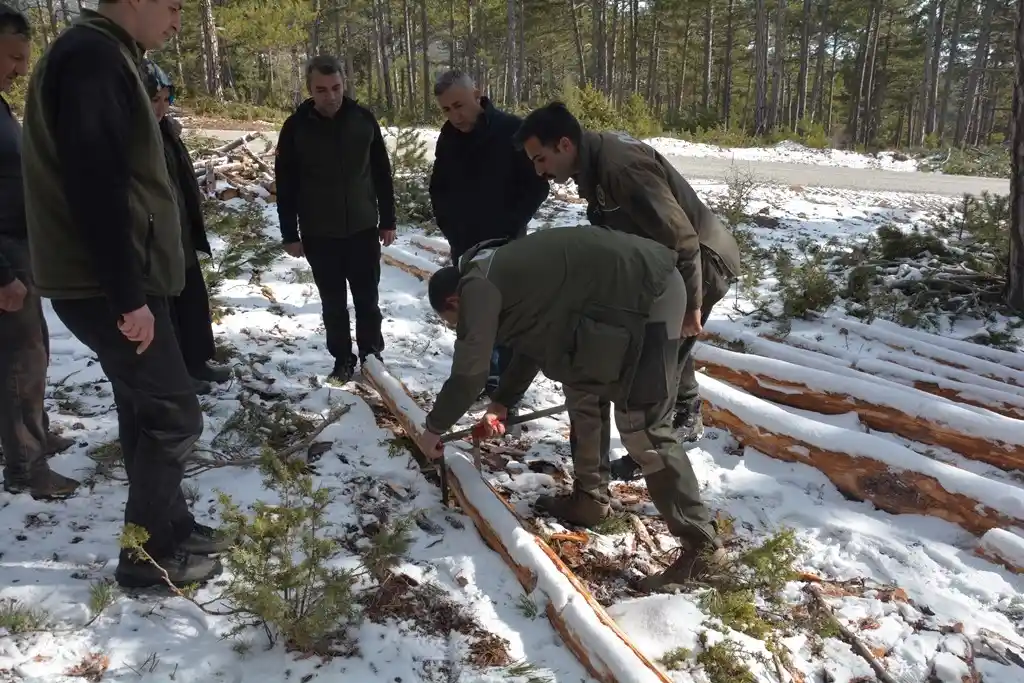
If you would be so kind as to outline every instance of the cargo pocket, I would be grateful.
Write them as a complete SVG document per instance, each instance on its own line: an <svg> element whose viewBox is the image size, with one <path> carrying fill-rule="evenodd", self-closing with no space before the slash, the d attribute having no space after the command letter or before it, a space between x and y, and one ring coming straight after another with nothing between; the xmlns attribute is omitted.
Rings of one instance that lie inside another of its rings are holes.
<svg viewBox="0 0 1024 683"><path fill-rule="evenodd" d="M571 363L573 375L583 380L600 384L610 384L620 381L625 358L630 347L631 333L623 327L601 322L583 315L575 329L574 350Z"/></svg>

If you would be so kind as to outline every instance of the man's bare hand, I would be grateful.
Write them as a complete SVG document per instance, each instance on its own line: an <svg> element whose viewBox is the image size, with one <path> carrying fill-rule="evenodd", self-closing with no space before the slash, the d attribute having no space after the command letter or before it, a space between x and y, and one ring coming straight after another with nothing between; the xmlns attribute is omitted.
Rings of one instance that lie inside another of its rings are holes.
<svg viewBox="0 0 1024 683"><path fill-rule="evenodd" d="M136 353L143 354L153 341L155 334L155 320L147 304L142 307L122 315L118 323L118 328L125 337L131 341L139 343Z"/></svg>
<svg viewBox="0 0 1024 683"><path fill-rule="evenodd" d="M420 440L422 448L425 450L424 455L430 460L435 460L442 457L444 445L441 441L441 436L425 429Z"/></svg>
<svg viewBox="0 0 1024 683"><path fill-rule="evenodd" d="M23 282L16 277L12 282L0 288L0 311L14 312L19 311L23 307L25 298L27 294L27 289Z"/></svg>
<svg viewBox="0 0 1024 683"><path fill-rule="evenodd" d="M485 417L488 415L493 415L500 421L506 421L508 417L508 408L501 404L492 401L487 407L485 413Z"/></svg>
<svg viewBox="0 0 1024 683"><path fill-rule="evenodd" d="M686 313L684 317L681 330L681 334L683 338L695 337L701 333L703 329L701 322L701 309L695 309Z"/></svg>
<svg viewBox="0 0 1024 683"><path fill-rule="evenodd" d="M396 236L396 229L393 228L389 229L379 229L379 238L383 246L387 247L394 243Z"/></svg>
<svg viewBox="0 0 1024 683"><path fill-rule="evenodd" d="M289 255L296 258L300 258L304 257L304 250L302 242L289 242L282 245L285 252Z"/></svg>

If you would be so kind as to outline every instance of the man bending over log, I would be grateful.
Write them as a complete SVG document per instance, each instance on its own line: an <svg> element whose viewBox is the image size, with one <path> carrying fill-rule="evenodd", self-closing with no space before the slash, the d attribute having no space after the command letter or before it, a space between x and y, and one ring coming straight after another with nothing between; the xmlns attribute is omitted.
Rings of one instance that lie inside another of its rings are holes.
<svg viewBox="0 0 1024 683"><path fill-rule="evenodd" d="M438 270L428 283L430 304L457 333L451 373L426 418L424 447L436 458L440 436L470 408L487 379L491 352L496 342L512 349L513 356L482 422L489 425L505 419L508 398L521 395L540 371L563 386L574 436L572 440L576 478L572 494L541 498L536 505L545 512L575 525L594 526L609 514L609 404L614 401L616 425L624 446L643 471L652 501L685 549L665 573L644 579L640 589L655 590L690 579L725 557L708 510L702 502L692 467L671 426L680 331L687 308L687 287L675 266L677 253L650 240L598 227L541 231L514 241L492 240L469 249L458 264Z"/></svg>
<svg viewBox="0 0 1024 683"><path fill-rule="evenodd" d="M673 425L682 441L696 441L702 437L701 405L691 351L714 305L722 299L741 270L739 249L733 235L696 194L674 167L654 149L622 132L586 132L563 104L555 102L528 114L516 137L539 174L562 184L573 178L582 197L588 200L588 217L591 223L653 239L677 252L677 267L686 283L687 309L683 322L679 361L680 372ZM616 462L615 474L627 480L636 477L637 466L626 458Z"/></svg>

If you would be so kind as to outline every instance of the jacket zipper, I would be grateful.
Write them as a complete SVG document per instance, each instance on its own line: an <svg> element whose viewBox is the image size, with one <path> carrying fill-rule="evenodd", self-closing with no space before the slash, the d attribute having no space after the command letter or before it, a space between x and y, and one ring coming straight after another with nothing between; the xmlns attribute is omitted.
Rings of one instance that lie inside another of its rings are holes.
<svg viewBox="0 0 1024 683"><path fill-rule="evenodd" d="M144 254L143 275L147 277L150 275L152 264L152 246L155 236L154 216L151 212L148 216L148 224L146 237L144 243Z"/></svg>

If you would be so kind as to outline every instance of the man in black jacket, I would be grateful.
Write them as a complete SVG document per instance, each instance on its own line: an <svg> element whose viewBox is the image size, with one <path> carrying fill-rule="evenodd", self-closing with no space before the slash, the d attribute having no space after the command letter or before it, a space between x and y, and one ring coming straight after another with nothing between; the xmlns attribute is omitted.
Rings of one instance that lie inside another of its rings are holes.
<svg viewBox="0 0 1024 683"><path fill-rule="evenodd" d="M21 128L7 103L0 94L0 448L4 456L4 489L10 492L27 491L38 499L59 499L73 494L79 482L52 472L46 462L45 455L71 447L74 441L50 433L44 402L49 349L48 332L40 298L33 284L30 266L22 175ZM24 15L0 3L0 93L5 93L27 70L31 48L29 24Z"/></svg>
<svg viewBox="0 0 1024 683"><path fill-rule="evenodd" d="M384 346L378 302L381 244L390 245L395 239L396 215L390 162L379 124L371 112L344 95L343 69L339 60L329 55L312 58L306 69L307 86L311 95L285 122L279 134L276 161L277 204L284 249L293 257L306 256L321 298L328 350L336 361L330 378L343 383L351 379L357 361L351 350L351 336L346 285L351 288L356 320L356 341L360 363L371 355L379 357Z"/></svg>
<svg viewBox="0 0 1024 683"><path fill-rule="evenodd" d="M134 587L161 585L168 579L178 585L205 582L219 574L222 566L214 556L231 545L207 527L197 527L180 487L186 461L203 430L203 416L177 342L170 317L168 298L179 294L185 281L177 203L169 181L160 131L140 72L144 50L158 48L180 29L181 0L101 0L96 11L85 10L50 46L34 67L26 98L23 165L29 246L36 287L71 333L94 352L111 383L117 410L120 446L129 483L124 523L144 528L148 535L144 548L164 571L129 550L122 550L115 576L120 585Z"/></svg>
<svg viewBox="0 0 1024 683"><path fill-rule="evenodd" d="M530 161L514 146L513 139L522 122L520 118L497 109L487 97L482 97L473 80L461 70L451 70L442 74L435 83L434 94L447 119L437 140L429 190L436 223L449 243L453 262L456 266L460 257L475 244L492 239L515 239L525 235L529 222L548 195L548 181L536 174ZM497 346L493 355L486 393L493 393L512 355L505 349Z"/></svg>

